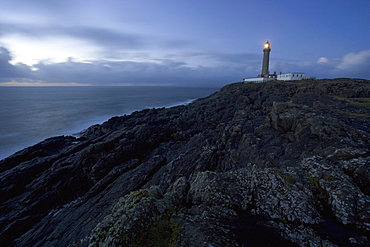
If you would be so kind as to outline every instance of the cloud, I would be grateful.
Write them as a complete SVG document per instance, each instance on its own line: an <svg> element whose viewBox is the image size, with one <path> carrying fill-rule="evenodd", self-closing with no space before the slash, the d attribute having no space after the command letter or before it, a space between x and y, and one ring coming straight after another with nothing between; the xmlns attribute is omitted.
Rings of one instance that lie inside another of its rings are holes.
<svg viewBox="0 0 370 247"><path fill-rule="evenodd" d="M192 68L201 67L220 67L237 70L240 72L235 75L247 76L244 74L252 72L252 74L256 74L252 68L256 66L256 63L260 64L261 57L259 54L247 53L235 53L223 52L215 50L197 50L195 51L185 51L174 54L175 53L165 55L165 57L170 59L184 62L187 66Z"/></svg>
<svg viewBox="0 0 370 247"><path fill-rule="evenodd" d="M29 77L30 70L29 67L23 64L18 64L16 67L8 62L12 60L10 53L6 48L2 47L0 47L0 82L3 82L11 80L16 78L18 79L25 78Z"/></svg>
<svg viewBox="0 0 370 247"><path fill-rule="evenodd" d="M316 73L319 73L322 77L331 78L344 77L355 78L353 77L360 78L370 79L370 72L369 68L370 64L370 50L362 50L364 51L354 52L348 53L342 56L343 57L329 59L325 58L319 58L318 63L316 63L320 66L314 68Z"/></svg>
<svg viewBox="0 0 370 247"><path fill-rule="evenodd" d="M161 54L188 48L194 43L185 39L181 40L146 34L142 34L110 28L105 28L86 26L67 26L62 24L51 26L46 24L42 25L5 23L0 23L0 36L2 44L10 48L13 52L13 59L30 65L44 59L54 59L59 62L70 57L75 57L81 60L90 59L117 59L121 60L128 59L133 59L132 55L138 59L137 54L143 54L150 50L152 53ZM131 55L131 57L124 57L124 55Z"/></svg>
<svg viewBox="0 0 370 247"><path fill-rule="evenodd" d="M100 45L115 48L141 48L145 43L145 37L127 32L119 32L111 29L95 27L81 26L70 26L56 25L52 26L46 25L15 24L11 23L8 24L0 23L0 36L8 36L15 35L20 37L24 37L37 39L41 39L40 42L49 37L67 37L71 39L78 39L88 41Z"/></svg>
<svg viewBox="0 0 370 247"><path fill-rule="evenodd" d="M296 61L280 59L273 59L270 63L270 72L275 70L285 72L303 72L311 76L315 76L318 78L330 78L347 77L352 78L356 77L361 78L370 78L370 72L369 68L370 62L370 50L366 50L358 52L353 52L346 54L341 57L337 58L319 57L316 62L304 61Z"/></svg>
<svg viewBox="0 0 370 247"><path fill-rule="evenodd" d="M253 77L259 75L261 68L261 56L257 54L242 54L224 53L212 50L177 53L173 53L156 57L149 53L131 53L126 56L133 58L137 57L137 61L105 60L82 60L71 58L62 62L54 62L50 60L45 60L31 66L19 63L14 65L9 63L12 58L10 53L5 47L0 47L0 85L100 85L170 85L193 86L219 86L238 81L246 77ZM322 57L315 61L297 61L275 58L270 61L270 72L303 72L308 75L320 78L353 77L370 78L368 67L370 59L369 50L355 53L349 53L340 58L329 59Z"/></svg>
<svg viewBox="0 0 370 247"><path fill-rule="evenodd" d="M144 38L138 35L127 33L118 32L111 30L99 28L85 27L69 27L67 28L62 28L55 30L56 34L63 34L72 38L82 39L83 40L94 43L97 45L104 47L108 47L111 49L135 49L142 48L147 45Z"/></svg>
<svg viewBox="0 0 370 247"><path fill-rule="evenodd" d="M337 69L344 70L348 70L352 69L357 70L362 69L364 66L369 67L370 65L370 50L364 50L364 51L348 53L342 58L340 63L336 66Z"/></svg>
<svg viewBox="0 0 370 247"><path fill-rule="evenodd" d="M87 63L76 62L72 59L62 63L43 64L41 63L34 66L38 69L34 74L33 80L46 80L51 83L69 83L73 82L78 83L94 85L145 85L149 84L176 85L203 85L213 83L217 84L235 81L240 78L236 77L237 71L229 68L205 67L200 66L193 68L188 67L185 63L168 59L158 60L154 62L109 61L91 61Z"/></svg>
<svg viewBox="0 0 370 247"><path fill-rule="evenodd" d="M202 57L211 60L213 60L225 63L244 63L252 61L259 61L262 57L261 55L252 53L230 53L222 52L214 50L204 50L206 51L188 52L183 52L180 57Z"/></svg>
<svg viewBox="0 0 370 247"><path fill-rule="evenodd" d="M8 63L11 59L10 52L6 49L4 47L0 47L0 62L1 64Z"/></svg>
<svg viewBox="0 0 370 247"><path fill-rule="evenodd" d="M125 85L188 85L192 86L203 85L222 85L240 80L244 74L244 70L243 66L194 66L190 67L186 62L178 60L166 58L151 59L143 62L125 61L92 60L90 61L80 61L70 58L64 62L57 63L46 60L32 66L33 67L18 63L15 65L10 64L11 56L7 49L1 47L0 60L0 79L1 85L23 85L27 86L34 85Z"/></svg>
<svg viewBox="0 0 370 247"><path fill-rule="evenodd" d="M319 64L326 64L330 62L330 60L326 57L320 57L317 62Z"/></svg>

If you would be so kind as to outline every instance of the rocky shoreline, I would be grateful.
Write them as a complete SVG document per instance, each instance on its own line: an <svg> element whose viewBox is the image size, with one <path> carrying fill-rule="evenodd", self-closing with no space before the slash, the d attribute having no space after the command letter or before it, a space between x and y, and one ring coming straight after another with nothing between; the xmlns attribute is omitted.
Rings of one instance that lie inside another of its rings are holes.
<svg viewBox="0 0 370 247"><path fill-rule="evenodd" d="M310 81L251 84L236 83L225 86L218 92L187 105L138 111L126 116L112 118L103 124L89 127L79 138L67 136L54 137L18 152L0 162L0 242L5 246L370 246L370 85L368 80L340 78Z"/></svg>

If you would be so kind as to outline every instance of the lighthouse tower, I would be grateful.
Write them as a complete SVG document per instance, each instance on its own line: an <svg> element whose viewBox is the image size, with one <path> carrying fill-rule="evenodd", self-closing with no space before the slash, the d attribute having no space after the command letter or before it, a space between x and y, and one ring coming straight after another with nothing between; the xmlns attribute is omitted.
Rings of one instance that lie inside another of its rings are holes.
<svg viewBox="0 0 370 247"><path fill-rule="evenodd" d="M267 41L264 45L263 54L264 52L263 56L262 69L261 77L266 78L270 77L269 76L269 58L271 49L270 47L270 43Z"/></svg>
<svg viewBox="0 0 370 247"><path fill-rule="evenodd" d="M270 47L270 43L267 41L264 45L263 52L262 71L256 78L243 78L243 81L246 82L251 82L255 83L264 82L270 81L277 80L277 75L275 71L273 74L269 74L269 58L271 49Z"/></svg>

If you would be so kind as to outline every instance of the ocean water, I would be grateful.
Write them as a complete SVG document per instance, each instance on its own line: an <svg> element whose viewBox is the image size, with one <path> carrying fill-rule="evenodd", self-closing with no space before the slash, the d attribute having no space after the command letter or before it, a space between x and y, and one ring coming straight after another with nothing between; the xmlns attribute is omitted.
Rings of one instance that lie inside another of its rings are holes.
<svg viewBox="0 0 370 247"><path fill-rule="evenodd" d="M28 146L33 145L47 138L60 135L72 135L81 131L94 124L98 124L103 122L114 116L118 116L131 113L137 110L156 107L169 107L189 103L197 98L206 97L220 88L180 87L0 87L0 160Z"/></svg>

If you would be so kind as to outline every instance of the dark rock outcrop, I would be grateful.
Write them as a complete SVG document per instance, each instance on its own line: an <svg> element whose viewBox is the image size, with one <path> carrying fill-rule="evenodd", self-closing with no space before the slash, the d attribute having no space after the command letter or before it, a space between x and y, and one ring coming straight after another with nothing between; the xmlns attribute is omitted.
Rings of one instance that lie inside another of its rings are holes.
<svg viewBox="0 0 370 247"><path fill-rule="evenodd" d="M226 86L216 93L187 105L164 109L146 109L127 116L114 117L101 125L95 125L83 132L79 138L62 136L48 139L0 161L0 242L5 246L368 246L370 242L370 111L369 107L370 87L369 81L356 79L336 79L285 83L247 84L237 83Z"/></svg>

